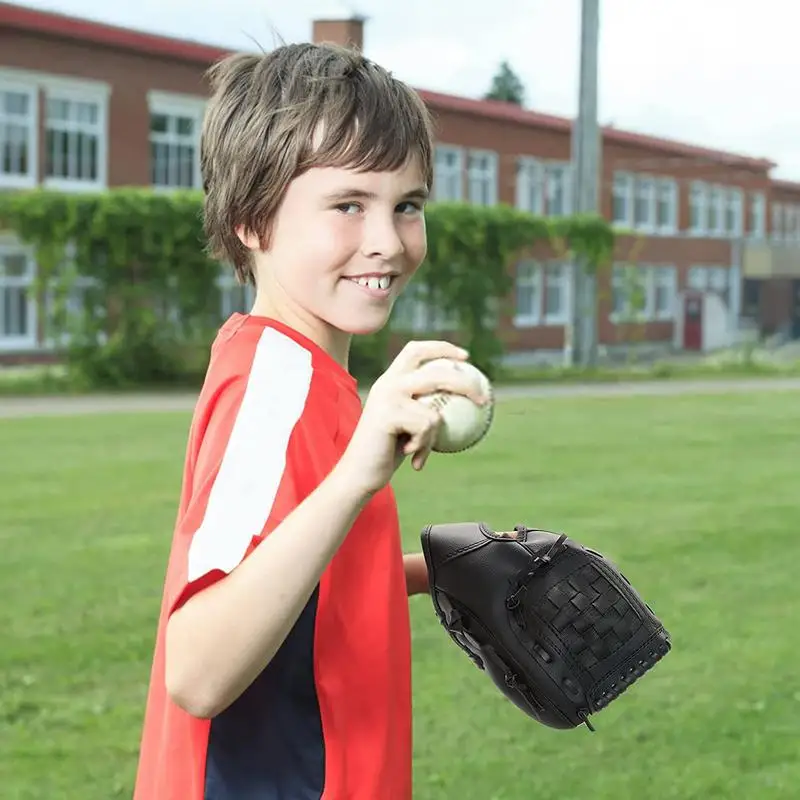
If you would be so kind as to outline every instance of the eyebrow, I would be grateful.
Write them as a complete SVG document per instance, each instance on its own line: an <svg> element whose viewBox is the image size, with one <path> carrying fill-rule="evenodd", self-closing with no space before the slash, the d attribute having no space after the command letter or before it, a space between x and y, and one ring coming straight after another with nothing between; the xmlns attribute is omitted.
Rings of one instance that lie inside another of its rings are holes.
<svg viewBox="0 0 800 800"><path fill-rule="evenodd" d="M373 192L366 191L361 189L350 188L334 192L326 196L326 201L331 202L339 202L350 199L376 200L379 197ZM425 201L429 198L429 190L423 186L419 186L403 194L401 199L406 200L413 199Z"/></svg>

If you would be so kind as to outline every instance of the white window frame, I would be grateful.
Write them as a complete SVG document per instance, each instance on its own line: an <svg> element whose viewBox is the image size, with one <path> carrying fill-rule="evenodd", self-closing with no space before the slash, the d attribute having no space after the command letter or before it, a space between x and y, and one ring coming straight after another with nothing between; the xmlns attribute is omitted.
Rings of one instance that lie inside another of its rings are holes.
<svg viewBox="0 0 800 800"><path fill-rule="evenodd" d="M750 238L756 240L763 240L766 235L766 195L762 192L750 193L750 206L749 233Z"/></svg>
<svg viewBox="0 0 800 800"><path fill-rule="evenodd" d="M690 235L695 236L705 236L708 231L709 188L707 184L701 181L693 181L690 186L690 198L689 203L690 207L689 226ZM697 219L692 221L692 216L696 213Z"/></svg>
<svg viewBox="0 0 800 800"><path fill-rule="evenodd" d="M672 178L656 178L654 222L656 231L665 235L677 233L678 225L679 196L677 181ZM667 222L659 222L659 212L662 202L667 205Z"/></svg>
<svg viewBox="0 0 800 800"><path fill-rule="evenodd" d="M395 305L395 314L392 319L391 324L392 330L416 334L426 334L457 331L459 324L458 314L453 311L445 311L427 298L427 286L424 282L413 282L408 285Z"/></svg>
<svg viewBox="0 0 800 800"><path fill-rule="evenodd" d="M571 162L551 161L544 164L545 214L549 216L568 216L572 213L573 203L573 174ZM564 207L558 211L554 210L553 199L555 195L555 186L560 180Z"/></svg>
<svg viewBox="0 0 800 800"><path fill-rule="evenodd" d="M514 299L515 305L514 326L520 328L536 327L541 325L543 317L542 311L544 300L544 284L542 263L534 259L523 259L516 263L514 285ZM534 300L533 308L520 311L519 296L520 289L531 291Z"/></svg>
<svg viewBox="0 0 800 800"><path fill-rule="evenodd" d="M148 106L149 110L148 127L149 162L150 182L156 191L168 191L192 189L199 189L202 185L200 157L201 132L207 101L200 97L156 91L150 91L148 95ZM192 118L193 124L193 133L191 137L191 144L195 150L192 169L192 187L155 184L152 179L153 166L152 161L152 146L154 135L161 144L187 144L188 138L175 133L155 134L150 130L150 122L153 115L162 115L173 118L180 117Z"/></svg>
<svg viewBox="0 0 800 800"><path fill-rule="evenodd" d="M458 146L436 143L434 150L434 170L433 201L444 202L462 202L464 198L464 149ZM451 156L455 159L453 164L447 163L444 156ZM453 182L457 188L453 192Z"/></svg>
<svg viewBox="0 0 800 800"><path fill-rule="evenodd" d="M771 206L771 217L772 215L771 236L772 240L779 242L784 240L785 223L784 210L783 204L778 202L773 202Z"/></svg>
<svg viewBox="0 0 800 800"><path fill-rule="evenodd" d="M727 193L726 188L717 184L712 184L709 188L707 207L709 214L707 221L708 234L712 237L724 237L726 234L725 224L726 198ZM716 224L712 224L710 212L713 208L716 218Z"/></svg>
<svg viewBox="0 0 800 800"><path fill-rule="evenodd" d="M545 182L545 173L541 161L531 157L523 156L518 159L516 189L516 208L532 214L539 215L544 214Z"/></svg>
<svg viewBox="0 0 800 800"><path fill-rule="evenodd" d="M631 271L635 274L637 281L641 281L645 274L642 265L622 262L613 264L611 275L611 308L609 312L609 320L615 324L633 324L647 321L648 315L648 294L646 286L644 287L645 301L645 308L637 312L635 318L628 307L630 298L625 294L624 300L626 307L621 310L615 308L614 295L617 289L621 291L628 288L624 273Z"/></svg>
<svg viewBox="0 0 800 800"><path fill-rule="evenodd" d="M723 208L724 206L723 227L724 233L727 237L740 238L743 233L744 201L744 195L743 190L737 187L729 187L724 191ZM727 220L730 213L733 218L733 222L730 227Z"/></svg>
<svg viewBox="0 0 800 800"><path fill-rule="evenodd" d="M35 187L38 181L39 163L39 94L38 87L35 82L8 76L5 71L0 70L0 93L4 92L24 94L28 97L29 111L29 129L26 143L28 150L28 170L26 175L12 175L0 171L0 188L27 189ZM16 117L6 120L3 114L2 106L0 104L0 126L4 125L6 121L16 121ZM2 150L0 150L0 166L2 163Z"/></svg>
<svg viewBox="0 0 800 800"><path fill-rule="evenodd" d="M618 263L613 265L611 278L612 306L609 313L609 320L615 324L638 324L652 322L669 322L674 320L678 288L677 267L672 264L639 263L635 264L625 263ZM614 293L617 288L628 288L622 271L633 270L637 281L641 286L644 296L644 308L637 311L635 315L627 308L621 311L614 308ZM658 288L666 289L668 294L668 308L659 310L656 302Z"/></svg>
<svg viewBox="0 0 800 800"><path fill-rule="evenodd" d="M796 242L800 241L800 208L797 204L785 205L785 221L786 225L785 236L786 241L792 242Z"/></svg>
<svg viewBox="0 0 800 800"><path fill-rule="evenodd" d="M499 176L498 172L499 160L497 152L489 150L480 150L474 149L469 151L467 163L467 194L469 202L476 205L491 206L496 205L498 200L498 190Z"/></svg>
<svg viewBox="0 0 800 800"><path fill-rule="evenodd" d="M729 308L730 306L735 288L733 284L735 280L735 272L730 267L723 264L710 265L698 264L692 264L687 273L687 288L706 293L712 292L718 294Z"/></svg>
<svg viewBox="0 0 800 800"><path fill-rule="evenodd" d="M72 337L70 330L52 331L51 322L54 310L56 286L65 278L64 271L69 273L66 277L70 283L65 301L67 317L83 309L85 302L83 293L99 286L99 281L95 278L81 274L75 267L76 251L74 242L68 242L65 247L62 266L56 268L54 274L50 276L45 287L42 310L47 319L42 344L44 350L68 344ZM102 302L90 312L97 319L106 318L107 309ZM98 340L104 343L107 339L107 334L101 333Z"/></svg>
<svg viewBox="0 0 800 800"><path fill-rule="evenodd" d="M29 332L22 336L4 336L1 323L0 326L0 352L27 351L39 349L38 336L38 311L36 298L31 290L34 288L36 279L36 262L32 248L22 245L13 237L0 237L0 255L24 256L26 260L26 274L21 277L7 277L0 272L0 298L8 287L14 289L24 288L28 290L27 311L27 317ZM0 323L4 313L4 301L0 299Z"/></svg>
<svg viewBox="0 0 800 800"><path fill-rule="evenodd" d="M108 106L109 92L107 87L79 83L47 82L44 87L44 103L45 111L42 126L46 143L48 127L47 106L49 100L61 100L72 102L97 103L98 113L96 128L98 134L97 153L97 177L93 180L86 180L58 177L50 177L46 175L47 154L45 154L43 167L43 185L47 188L59 191L96 191L106 189L108 184L109 120Z"/></svg>
<svg viewBox="0 0 800 800"><path fill-rule="evenodd" d="M678 291L677 270L674 265L652 265L650 275L650 285L647 290L652 292L652 320L657 321L671 321L675 319L676 303ZM657 293L659 289L666 289L668 296L668 309L659 311L657 304Z"/></svg>
<svg viewBox="0 0 800 800"><path fill-rule="evenodd" d="M215 281L219 294L220 306L219 310L220 320L224 323L234 312L249 313L255 301L255 289L251 283L241 285L229 265L220 265L220 271ZM237 297L239 293L243 293L244 307L239 303Z"/></svg>
<svg viewBox="0 0 800 800"><path fill-rule="evenodd" d="M564 261L546 261L543 266L544 281L542 297L545 325L566 325L570 318L570 308L572 300L571 285L572 272L571 263ZM551 311L547 302L548 290L552 284L561 291L562 307L558 312Z"/></svg>
<svg viewBox="0 0 800 800"><path fill-rule="evenodd" d="M644 232L653 233L656 229L656 217L657 183L655 177L648 175L636 175L634 182L633 219L635 229ZM640 202L645 212L645 218L641 219L637 218Z"/></svg>
<svg viewBox="0 0 800 800"><path fill-rule="evenodd" d="M618 171L614 173L613 179L612 200L612 224L616 226L628 228L633 228L634 212L634 188L635 184L634 177L631 173L623 172ZM623 214L617 215L617 202L623 207Z"/></svg>

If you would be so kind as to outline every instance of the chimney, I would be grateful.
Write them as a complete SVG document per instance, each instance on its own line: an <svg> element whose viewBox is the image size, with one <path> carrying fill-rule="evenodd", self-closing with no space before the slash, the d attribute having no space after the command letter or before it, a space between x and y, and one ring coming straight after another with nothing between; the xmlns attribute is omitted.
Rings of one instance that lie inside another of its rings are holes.
<svg viewBox="0 0 800 800"><path fill-rule="evenodd" d="M331 43L347 47L352 47L363 52L363 33L366 17L343 8L334 7L333 9L328 9L328 13L321 15L313 21L312 39L314 43Z"/></svg>

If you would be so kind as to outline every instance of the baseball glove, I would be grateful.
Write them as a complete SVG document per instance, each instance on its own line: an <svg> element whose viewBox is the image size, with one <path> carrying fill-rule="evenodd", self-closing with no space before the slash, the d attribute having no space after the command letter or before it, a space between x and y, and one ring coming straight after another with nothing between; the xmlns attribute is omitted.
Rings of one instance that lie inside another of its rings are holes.
<svg viewBox="0 0 800 800"><path fill-rule="evenodd" d="M422 531L421 538L435 614L453 640L517 707L539 722L552 728L571 729L583 724L595 731L588 717L606 707L671 650L670 634L621 572L607 558L563 535L519 525L513 532L497 533L481 522L429 525Z"/></svg>

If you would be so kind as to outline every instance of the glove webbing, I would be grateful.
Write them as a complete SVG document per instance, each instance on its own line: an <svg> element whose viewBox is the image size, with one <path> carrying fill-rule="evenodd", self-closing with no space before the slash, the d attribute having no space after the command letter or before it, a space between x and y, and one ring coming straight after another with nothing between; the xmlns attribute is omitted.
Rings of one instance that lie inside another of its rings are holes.
<svg viewBox="0 0 800 800"><path fill-rule="evenodd" d="M567 538L566 534L562 534L558 538L550 547L544 555L536 555L533 560L533 565L521 578L517 579L515 588L506 600L506 606L509 610L513 610L519 605L521 597L527 590L527 584L535 575L540 568L550 563L553 557L567 547L564 543ZM522 529L525 533L529 529ZM519 525L517 530L520 530Z"/></svg>

